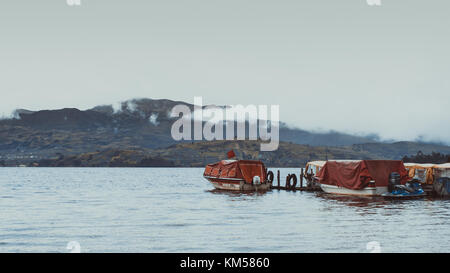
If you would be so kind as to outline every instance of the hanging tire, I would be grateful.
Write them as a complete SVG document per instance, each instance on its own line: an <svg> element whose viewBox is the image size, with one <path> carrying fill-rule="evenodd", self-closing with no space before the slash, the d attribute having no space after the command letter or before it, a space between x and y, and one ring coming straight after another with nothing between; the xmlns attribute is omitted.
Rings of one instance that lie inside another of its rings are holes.
<svg viewBox="0 0 450 273"><path fill-rule="evenodd" d="M291 178L293 179L292 189L296 190L295 189L295 188L297 184L297 180L298 182L297 177L295 174L292 174Z"/></svg>
<svg viewBox="0 0 450 273"><path fill-rule="evenodd" d="M271 171L270 170L267 174L267 177L268 181L271 185L273 184L274 176L273 172Z"/></svg>
<svg viewBox="0 0 450 273"><path fill-rule="evenodd" d="M295 190L295 188L297 184L297 176L294 174L289 174L286 178L286 189L289 190ZM292 180L292 185L291 183Z"/></svg>

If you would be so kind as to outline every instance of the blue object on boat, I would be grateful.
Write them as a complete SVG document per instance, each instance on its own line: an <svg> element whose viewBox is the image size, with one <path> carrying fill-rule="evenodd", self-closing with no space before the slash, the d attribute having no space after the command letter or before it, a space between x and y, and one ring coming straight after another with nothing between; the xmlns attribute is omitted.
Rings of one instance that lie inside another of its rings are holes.
<svg viewBox="0 0 450 273"><path fill-rule="evenodd" d="M412 198L421 197L426 195L420 184L421 183L416 180L412 180L414 181L407 182L406 185L395 185L394 189L390 192L389 192L382 194L383 197L392 198Z"/></svg>

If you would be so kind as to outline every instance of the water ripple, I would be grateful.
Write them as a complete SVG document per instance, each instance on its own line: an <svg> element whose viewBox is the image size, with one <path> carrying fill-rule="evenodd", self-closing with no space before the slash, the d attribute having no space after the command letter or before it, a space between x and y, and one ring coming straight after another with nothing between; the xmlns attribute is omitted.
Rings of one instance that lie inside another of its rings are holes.
<svg viewBox="0 0 450 273"><path fill-rule="evenodd" d="M0 217L0 252L67 252L66 246L69 241L80 242L82 252L367 252L366 244L371 241L379 241L383 252L450 252L450 199L435 199L388 201L381 198L363 198L332 195L321 193L275 191L264 193L233 193L214 190L202 177L203 170L199 168L41 168L2 168L0 174L0 203L2 210ZM299 171L294 169L281 169L282 175Z"/></svg>

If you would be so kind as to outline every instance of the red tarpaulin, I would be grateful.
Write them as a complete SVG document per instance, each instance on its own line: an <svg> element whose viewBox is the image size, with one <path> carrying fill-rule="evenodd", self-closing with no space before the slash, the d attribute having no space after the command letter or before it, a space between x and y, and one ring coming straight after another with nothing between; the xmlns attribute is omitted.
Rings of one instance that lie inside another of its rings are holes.
<svg viewBox="0 0 450 273"><path fill-rule="evenodd" d="M264 165L261 161L243 160L235 161L237 160L223 160L219 162L212 164L208 164L205 169L204 174L206 176L221 178L240 178L244 179L247 183L251 183L254 176L260 176L261 181L265 181L266 177L266 170Z"/></svg>
<svg viewBox="0 0 450 273"><path fill-rule="evenodd" d="M376 187L388 186L388 182L390 173L395 172L399 173L401 178L401 184L405 184L409 178L408 173L405 168L402 161L396 160L363 160L359 161L327 161L317 175L319 183L343 187L354 190L359 190L367 187L370 181L374 179Z"/></svg>

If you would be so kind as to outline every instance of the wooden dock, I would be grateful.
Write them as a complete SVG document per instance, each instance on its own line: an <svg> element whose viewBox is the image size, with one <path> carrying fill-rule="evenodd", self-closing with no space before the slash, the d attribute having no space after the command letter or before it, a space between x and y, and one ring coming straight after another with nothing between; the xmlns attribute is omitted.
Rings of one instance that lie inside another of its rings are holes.
<svg viewBox="0 0 450 273"><path fill-rule="evenodd" d="M302 168L299 177L300 182L298 187L297 185L297 178L296 174L288 174L286 177L285 181L286 181L284 186L280 185L280 172L278 169L277 174L277 184L271 186L271 189L279 190L294 191L305 191L310 192L321 191L321 189L316 187L304 186L303 181L304 183L304 171Z"/></svg>

